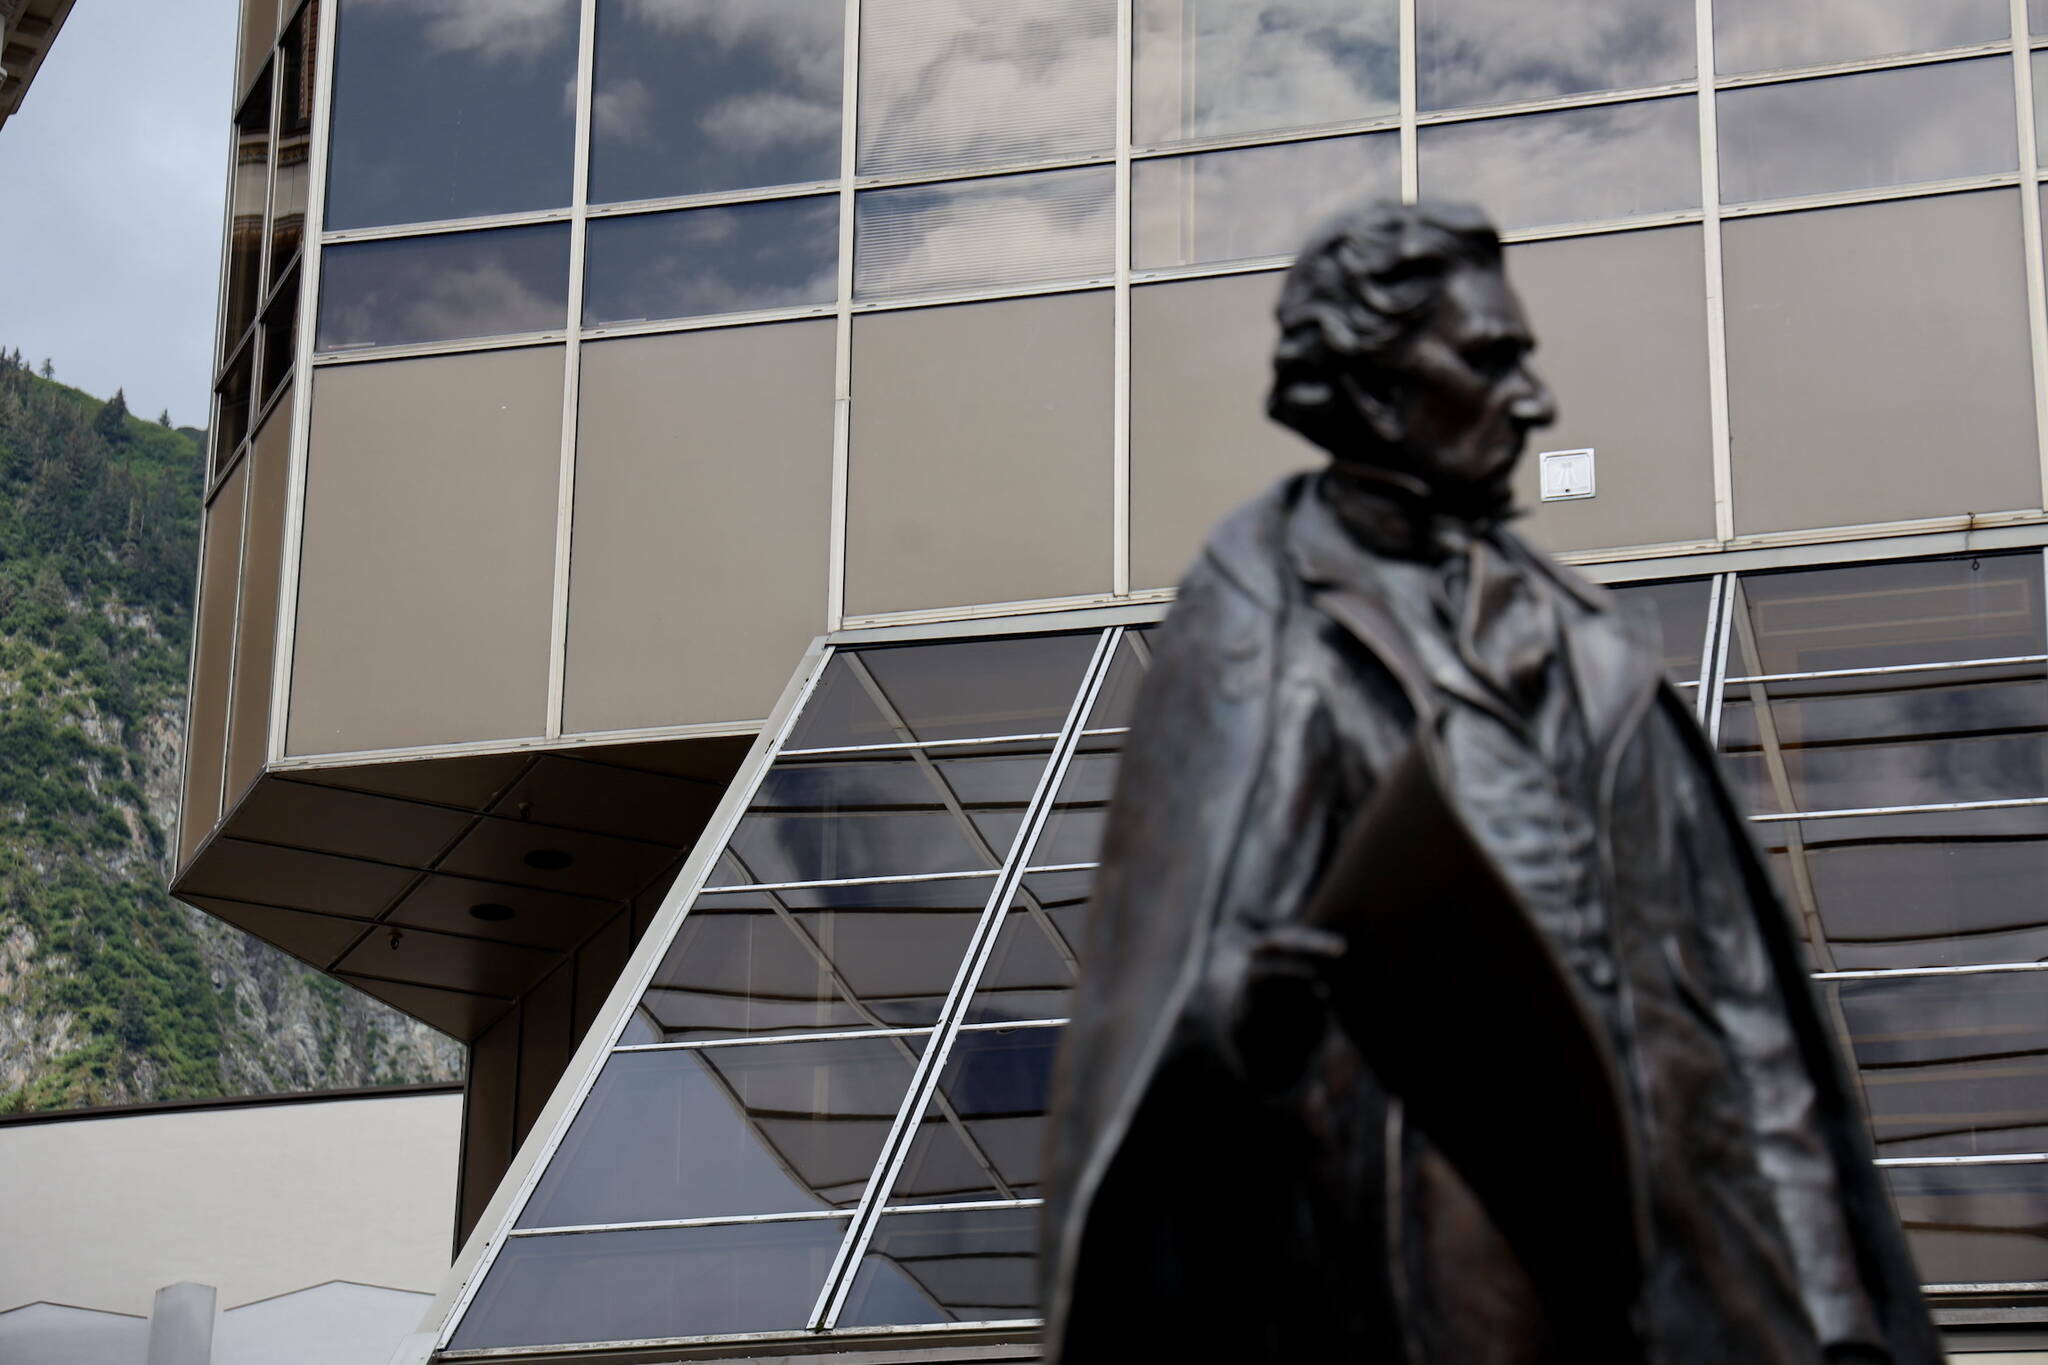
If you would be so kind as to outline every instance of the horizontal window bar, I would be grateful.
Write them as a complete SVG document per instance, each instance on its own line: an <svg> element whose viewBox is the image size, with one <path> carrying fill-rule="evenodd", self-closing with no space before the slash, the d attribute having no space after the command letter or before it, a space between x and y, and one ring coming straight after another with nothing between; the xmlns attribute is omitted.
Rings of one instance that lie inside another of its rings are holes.
<svg viewBox="0 0 2048 1365"><path fill-rule="evenodd" d="M1416 120L1419 127L1477 121L1564 110L1692 96L1697 93L1697 84L1691 81L1622 90L1591 92L1521 103L1464 107L1456 109L1419 112Z"/></svg>
<svg viewBox="0 0 2048 1365"><path fill-rule="evenodd" d="M2048 1292L2048 1281L2035 1282L2006 1282L1927 1284L1922 1286L1923 1293L1930 1295L1949 1295L1976 1294L1980 1295L2036 1293Z"/></svg>
<svg viewBox="0 0 2048 1365"><path fill-rule="evenodd" d="M1907 664L1799 672L1772 673L1727 678L1726 685L1859 677L1914 673L1951 671L2032 664L2048 664L2048 654L2027 655L1917 664Z"/></svg>
<svg viewBox="0 0 2048 1365"><path fill-rule="evenodd" d="M656 1230L841 1219L851 1219L851 1209L755 1215L725 1216L697 1218L509 1229L506 1234L508 1238L553 1237L628 1231Z"/></svg>
<svg viewBox="0 0 2048 1365"><path fill-rule="evenodd" d="M1819 981L1856 980L1942 976L1959 976L1983 974L2006 974L2048 971L2048 962L2016 962L1970 965L1902 968L1832 970L1812 973L1812 979Z"/></svg>
<svg viewBox="0 0 2048 1365"><path fill-rule="evenodd" d="M923 1036L933 1032L931 1025L900 1028L832 1031L784 1034L752 1035L639 1044L622 1044L611 1050L618 1053L698 1050L788 1043L893 1038Z"/></svg>
<svg viewBox="0 0 2048 1365"><path fill-rule="evenodd" d="M1024 876L1070 872L1091 871L1100 867L1100 863L1094 861L1063 864L1035 866L1027 866L1024 871Z"/></svg>
<svg viewBox="0 0 2048 1365"><path fill-rule="evenodd" d="M1919 1167L2021 1165L2034 1164L2048 1164L2048 1153L2030 1153L2026 1154L1971 1156L1877 1158L1874 1164L1880 1167L1906 1168Z"/></svg>
<svg viewBox="0 0 2048 1365"><path fill-rule="evenodd" d="M1875 807L1776 814L1754 815L1749 817L1752 823L1780 823L1796 821L1838 819L1880 815L1937 813L1985 810L2030 808L2048 805L2048 797L2031 797L1980 801Z"/></svg>
<svg viewBox="0 0 2048 1365"><path fill-rule="evenodd" d="M904 874L868 877L713 886L704 886L700 894L811 889L854 886L908 884L997 877L1001 869L915 874Z"/></svg>
<svg viewBox="0 0 2048 1365"><path fill-rule="evenodd" d="M1041 1029L1065 1026L1069 1021L1066 1017L1028 1020L966 1023L959 1027L958 1032L1004 1032L1014 1030Z"/></svg>
<svg viewBox="0 0 2048 1365"><path fill-rule="evenodd" d="M976 1201L914 1205L885 1205L882 1214L905 1214L999 1210L1040 1207L1045 1202L1041 1197L1010 1200Z"/></svg>
<svg viewBox="0 0 2048 1365"><path fill-rule="evenodd" d="M835 179L777 186L648 199L590 204L586 215L595 218L670 211L674 210L836 194L841 184Z"/></svg>
<svg viewBox="0 0 2048 1365"><path fill-rule="evenodd" d="M1873 71L1947 63L1987 56L2009 55L2011 51L2009 39L1994 42L1922 52L1886 55L1840 62L1781 68L1716 77L1714 83L1717 90L1793 82Z"/></svg>
<svg viewBox="0 0 2048 1365"><path fill-rule="evenodd" d="M777 756L778 761L791 758L914 749L961 748L1009 743L1052 742L1059 738L1059 732L1047 732L958 739L909 740L863 744L790 749L781 750Z"/></svg>

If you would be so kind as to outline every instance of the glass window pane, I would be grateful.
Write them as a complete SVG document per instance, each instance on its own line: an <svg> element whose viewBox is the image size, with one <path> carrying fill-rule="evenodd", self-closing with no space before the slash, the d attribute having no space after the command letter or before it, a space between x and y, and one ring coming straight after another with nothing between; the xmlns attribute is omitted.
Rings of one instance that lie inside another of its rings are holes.
<svg viewBox="0 0 2048 1365"><path fill-rule="evenodd" d="M626 1042L645 1043L728 1036L934 1024L995 885L992 877L939 881L702 895L690 909L635 1013Z"/></svg>
<svg viewBox="0 0 2048 1365"><path fill-rule="evenodd" d="M400 238L329 246L323 250L317 349L330 352L373 346L433 342L494 335L559 330L566 326L570 234L567 224L543 224L470 233Z"/></svg>
<svg viewBox="0 0 2048 1365"><path fill-rule="evenodd" d="M2048 793L2048 687L2039 664L1731 686L1724 699L1720 738L1732 769L1758 811L1828 810L2026 797ZM1759 693L1768 713L1759 724Z"/></svg>
<svg viewBox="0 0 2048 1365"><path fill-rule="evenodd" d="M271 82L267 75L258 82L237 119L229 230L226 313L223 348L230 353L254 320L263 294L262 252L264 244L271 115Z"/></svg>
<svg viewBox="0 0 2048 1365"><path fill-rule="evenodd" d="M591 219L587 229L587 266L583 324L593 326L833 303L837 289L837 200L832 196Z"/></svg>
<svg viewBox="0 0 2048 1365"><path fill-rule="evenodd" d="M1417 11L1417 68L1419 107L1424 111L1555 98L1582 93L1644 87L1690 80L1694 75L1695 8L1685 0L1599 0L1533 5L1520 0L1419 0Z"/></svg>
<svg viewBox="0 0 2048 1365"><path fill-rule="evenodd" d="M1078 968L1094 874L1089 870L1034 874L1025 877L1016 901L1006 916L969 1006L968 1023L1003 1023L1066 1017Z"/></svg>
<svg viewBox="0 0 2048 1365"><path fill-rule="evenodd" d="M1421 128L1419 148L1421 186L1424 196L1468 200L1482 205L1502 231L1670 213L1699 207L1698 128L1694 99L1674 98Z"/></svg>
<svg viewBox="0 0 2048 1365"><path fill-rule="evenodd" d="M1038 1317L1035 1277L1037 1209L1028 1208L888 1214L879 1219L869 1248L837 1322L839 1327L864 1327L929 1323L1010 1321Z"/></svg>
<svg viewBox="0 0 2048 1365"><path fill-rule="evenodd" d="M1399 197L1399 134L1388 133L1226 150L1191 156L1139 160L1133 167L1133 267L1155 269L1293 254L1323 217L1362 197Z"/></svg>
<svg viewBox="0 0 2048 1365"><path fill-rule="evenodd" d="M1780 0L1714 0L1716 67L1723 74L1813 65L2000 41L2008 36L2007 8L2002 0L1809 0L1789 5Z"/></svg>
<svg viewBox="0 0 2048 1365"><path fill-rule="evenodd" d="M294 22L282 41L276 164L271 188L269 285L274 286L297 253L302 240L308 181L317 34L320 9L319 0L313 0Z"/></svg>
<svg viewBox="0 0 2048 1365"><path fill-rule="evenodd" d="M611 1057L518 1220L529 1228L780 1213L851 1207L861 1196L927 1039L920 1035L907 1038L853 1038L616 1054Z"/></svg>
<svg viewBox="0 0 2048 1365"><path fill-rule="evenodd" d="M1120 738L1086 741L1086 748L1073 756L1029 858L1032 867L1062 866L1094 861L1099 857L1103 831L1120 757Z"/></svg>
<svg viewBox="0 0 2048 1365"><path fill-rule="evenodd" d="M2041 1151L2048 1141L2048 972L1824 982L1824 997L1834 1006L1855 1067L1881 1156L1990 1154Z"/></svg>
<svg viewBox="0 0 2048 1365"><path fill-rule="evenodd" d="M298 295L298 280L295 275L264 318L261 365L263 402L267 403L290 373L295 360Z"/></svg>
<svg viewBox="0 0 2048 1365"><path fill-rule="evenodd" d="M1100 635L1088 632L1049 636L1017 636L936 644L873 648L835 653L785 744L785 750L919 740L930 741L1057 733L1072 705Z"/></svg>
<svg viewBox="0 0 2048 1365"><path fill-rule="evenodd" d="M2048 615L2041 598L2043 570L2039 551L2014 554L1894 561L1743 576L1728 669L1732 681L1748 676L2039 655L2048 651Z"/></svg>
<svg viewBox="0 0 2048 1365"><path fill-rule="evenodd" d="M1099 167L863 192L856 200L855 295L872 297L1092 278L1105 274L1112 268L1113 240L1112 169Z"/></svg>
<svg viewBox="0 0 2048 1365"><path fill-rule="evenodd" d="M862 175L959 167L1108 152L1114 133L1116 7L1112 0L1015 0L999 6L963 0L867 0L861 7L860 77L857 164Z"/></svg>
<svg viewBox="0 0 2048 1365"><path fill-rule="evenodd" d="M2034 106L2034 122L2038 165L2048 166L2048 92L2043 89L2044 82L2048 82L2048 49L2034 50L2030 56Z"/></svg>
<svg viewBox="0 0 2048 1365"><path fill-rule="evenodd" d="M977 1024L1065 1018L1077 974L1094 874L1091 869L1051 873L1034 873L1024 879L1015 903L1007 915L967 1010L967 1021Z"/></svg>
<svg viewBox="0 0 2048 1365"><path fill-rule="evenodd" d="M212 431L213 446L212 467L216 474L226 466L249 433L253 417L251 406L254 384L253 374L256 348L253 344L243 349L217 386L217 409Z"/></svg>
<svg viewBox="0 0 2048 1365"><path fill-rule="evenodd" d="M1390 115L1398 112L1398 24L1396 0L1280 0L1253 6L1234 0L1136 0L1133 82L1134 140L1141 145L1304 127Z"/></svg>
<svg viewBox="0 0 2048 1365"><path fill-rule="evenodd" d="M844 0L712 0L708 3L646 3L642 0L601 0L597 18L589 198L597 204L834 179L839 174Z"/></svg>
<svg viewBox="0 0 2048 1365"><path fill-rule="evenodd" d="M631 1341L746 1332L803 1330L846 1230L845 1218L509 1239L449 1344L456 1349Z"/></svg>
<svg viewBox="0 0 2048 1365"><path fill-rule="evenodd" d="M526 0L514 10L446 0L342 0L338 10L328 188L323 223L330 230L427 221L567 206L571 197L578 9L575 0Z"/></svg>
<svg viewBox="0 0 2048 1365"><path fill-rule="evenodd" d="M2041 1283L2048 1277L2048 1165L1888 1168L1885 1173L1923 1283L1938 1285Z"/></svg>
<svg viewBox="0 0 2048 1365"><path fill-rule="evenodd" d="M1038 1197L1040 1155L1054 1059L1064 1029L1035 1028L1015 1030L969 1030L956 1036L937 1090L917 1129L888 1201L892 1204L943 1203Z"/></svg>
<svg viewBox="0 0 2048 1365"><path fill-rule="evenodd" d="M1996 174L2017 169L2011 67L2005 58L1895 69L1723 91L1718 98L1720 168L1723 202L1738 204L1795 196Z"/></svg>
<svg viewBox="0 0 2048 1365"><path fill-rule="evenodd" d="M929 754L867 754L785 761L769 772L733 836L727 855L738 863L741 885L968 871L1001 866L1049 756L1044 746L938 749Z"/></svg>
<svg viewBox="0 0 2048 1365"><path fill-rule="evenodd" d="M2048 0L2028 0L2027 8L2029 32L2034 35L2048 34Z"/></svg>
<svg viewBox="0 0 2048 1365"><path fill-rule="evenodd" d="M2048 910L2043 909L2038 888L2048 884L2048 808L2013 808L1996 810L1929 812L1823 821L1775 822L1755 826L1791 905L1816 911L1826 942L1814 956L1817 968L1855 970L2048 961Z"/></svg>
<svg viewBox="0 0 2048 1365"><path fill-rule="evenodd" d="M1656 644L1666 676L1674 682L1698 683L1713 582L1710 578L1689 580L1616 585L1609 588Z"/></svg>
<svg viewBox="0 0 2048 1365"><path fill-rule="evenodd" d="M1149 626L1125 631L1096 696L1093 706L1084 723L1087 730L1129 726L1144 678L1150 667L1155 647L1152 640L1156 627Z"/></svg>

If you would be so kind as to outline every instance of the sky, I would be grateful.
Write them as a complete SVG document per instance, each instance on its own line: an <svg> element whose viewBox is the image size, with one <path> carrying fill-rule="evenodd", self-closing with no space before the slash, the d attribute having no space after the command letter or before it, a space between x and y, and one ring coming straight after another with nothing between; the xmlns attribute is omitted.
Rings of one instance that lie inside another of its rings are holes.
<svg viewBox="0 0 2048 1365"><path fill-rule="evenodd" d="M18 348L32 365L51 359L57 379L104 398L122 387L132 411L151 419L167 408L176 425L205 425L230 127L237 7L233 0L79 0L16 113L0 131L0 347Z"/></svg>

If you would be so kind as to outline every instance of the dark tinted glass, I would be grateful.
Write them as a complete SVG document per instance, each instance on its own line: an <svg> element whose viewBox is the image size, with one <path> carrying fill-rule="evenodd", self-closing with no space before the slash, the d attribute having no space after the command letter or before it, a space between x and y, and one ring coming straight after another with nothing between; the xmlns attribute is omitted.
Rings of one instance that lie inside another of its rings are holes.
<svg viewBox="0 0 2048 1365"><path fill-rule="evenodd" d="M1028 636L839 652L831 660L785 744L786 749L1057 733L1071 708L1099 637L1090 632L1055 636Z"/></svg>
<svg viewBox="0 0 2048 1365"><path fill-rule="evenodd" d="M1562 97L1580 93L1652 86L1687 80L1694 76L1694 6L1687 0L1582 0L1534 5L1518 0L1419 0L1417 11L1417 71L1420 108L1424 111Z"/></svg>
<svg viewBox="0 0 2048 1365"><path fill-rule="evenodd" d="M1933 181L2011 171L2017 168L2011 65L2006 58L1988 58L1722 91L1717 102L1721 187L1724 202L1735 204L1795 196Z"/></svg>
<svg viewBox="0 0 2048 1365"><path fill-rule="evenodd" d="M1364 196L1393 197L1399 195L1399 134L1388 133L1226 150L1191 156L1140 160L1133 165L1133 266L1141 270L1293 254L1310 230L1341 205Z"/></svg>
<svg viewBox="0 0 2048 1365"><path fill-rule="evenodd" d="M297 280L295 275L264 319L261 368L264 403L268 402L291 372L295 355L298 295Z"/></svg>
<svg viewBox="0 0 2048 1365"><path fill-rule="evenodd" d="M1134 139L1142 145L1343 122L1393 114L1399 109L1398 22L1395 0L1281 0L1253 6L1234 0L1138 0L1135 8Z"/></svg>
<svg viewBox="0 0 2048 1365"><path fill-rule="evenodd" d="M299 250L303 236L308 184L316 46L320 11L319 0L312 0L284 36L280 51L279 101L276 163L271 189L269 283L274 286Z"/></svg>
<svg viewBox="0 0 2048 1365"><path fill-rule="evenodd" d="M1093 706L1085 722L1085 728L1089 730L1129 726L1140 689L1153 658L1152 627L1126 630L1097 693Z"/></svg>
<svg viewBox="0 0 2048 1365"><path fill-rule="evenodd" d="M769 772L734 834L728 851L750 884L965 871L998 867L1008 852L1048 756L1043 746L996 746L993 753L974 748L936 750L931 755L891 753L784 761Z"/></svg>
<svg viewBox="0 0 2048 1365"><path fill-rule="evenodd" d="M578 7L574 0L526 0L514 8L457 0L344 0L339 4L325 227L332 230L562 207L571 200Z"/></svg>
<svg viewBox="0 0 2048 1365"><path fill-rule="evenodd" d="M520 1227L540 1227L797 1212L851 1205L860 1199L926 1039L856 1038L614 1054L521 1215Z"/></svg>
<svg viewBox="0 0 2048 1365"><path fill-rule="evenodd" d="M864 174L975 166L1109 151L1114 131L1116 6L1113 0L1014 0L998 5L922 0L866 0L861 7L859 118L857 164Z"/></svg>
<svg viewBox="0 0 2048 1365"><path fill-rule="evenodd" d="M1933 5L1922 0L1802 0L1795 5L1776 0L1714 0L1716 66L1723 74L1820 64L1999 41L2008 35L2007 9L2002 0L1943 0Z"/></svg>
<svg viewBox="0 0 2048 1365"><path fill-rule="evenodd" d="M803 1330L846 1229L843 1217L811 1220L515 1239L507 1241L449 1345L455 1349L637 1340L730 1333Z"/></svg>
<svg viewBox="0 0 2048 1365"><path fill-rule="evenodd" d="M1031 866L1059 866L1094 861L1099 856L1103 829L1120 756L1113 740L1087 752L1077 752L1071 760L1030 857Z"/></svg>
<svg viewBox="0 0 2048 1365"><path fill-rule="evenodd" d="M1666 674L1673 682L1698 682L1713 582L1710 578L1613 586L1611 590L1654 643Z"/></svg>
<svg viewBox="0 0 2048 1365"><path fill-rule="evenodd" d="M2023 656L2045 653L2041 556L2032 551L2013 555L1899 561L1745 576L1739 582L1742 611L1731 639L1730 680L1747 676Z"/></svg>
<svg viewBox="0 0 2048 1365"><path fill-rule="evenodd" d="M1938 1285L2037 1283L2048 1281L2048 1165L1890 1168L1885 1173L1923 1283Z"/></svg>
<svg viewBox="0 0 2048 1365"><path fill-rule="evenodd" d="M2048 973L2029 972L1826 982L1823 991L1836 1003L1881 1155L1969 1155L2040 1151L2048 1134Z"/></svg>
<svg viewBox="0 0 2048 1365"><path fill-rule="evenodd" d="M2042 907L2037 888L2048 884L2048 808L1937 812L1759 825L1756 830L1778 867L1779 881L1794 906L1816 906L1827 940L1816 966L1848 970L1962 965L2048 960L2048 910Z"/></svg>
<svg viewBox="0 0 2048 1365"><path fill-rule="evenodd" d="M1697 112L1694 99L1678 97L1422 128L1419 143L1421 187L1426 196L1483 202L1501 230L1514 231L1577 222L1655 215L1697 208L1700 203Z"/></svg>
<svg viewBox="0 0 2048 1365"><path fill-rule="evenodd" d="M1054 1028L995 1031L970 1030L957 1035L936 1093L917 1129L889 1200L891 1204L963 1202L1035 1197L1040 1193L1040 1154L1054 1058L1063 1029Z"/></svg>
<svg viewBox="0 0 2048 1365"><path fill-rule="evenodd" d="M638 1043L755 1033L773 1034L934 1024L994 885L992 877L772 892L705 894L693 905L645 994L626 1041Z"/></svg>
<svg viewBox="0 0 2048 1365"><path fill-rule="evenodd" d="M218 385L216 415L212 430L213 452L213 467L216 473L224 469L250 431L253 416L251 407L254 385L253 376L256 348L253 344L243 348Z"/></svg>
<svg viewBox="0 0 2048 1365"><path fill-rule="evenodd" d="M1724 702L1720 739L1756 810L1828 810L2036 796L2048 791L2048 684L2038 664L1731 686ZM1768 713L1760 726L1755 695L1763 692Z"/></svg>
<svg viewBox="0 0 2048 1365"><path fill-rule="evenodd" d="M254 88L237 119L229 229L224 345L229 352L254 320L262 299L263 274L262 263L269 164L272 83L267 72Z"/></svg>
<svg viewBox="0 0 2048 1365"><path fill-rule="evenodd" d="M1065 1017L1077 971L1093 877L1092 870L1035 874L1025 878L1015 904L1006 915L969 1007L967 1022L995 1023Z"/></svg>
<svg viewBox="0 0 2048 1365"><path fill-rule="evenodd" d="M839 0L717 0L684 4L602 0L598 8L589 201L607 203L832 179L839 174L844 4Z"/></svg>
<svg viewBox="0 0 2048 1365"><path fill-rule="evenodd" d="M856 200L855 293L866 298L1097 277L1111 270L1113 250L1113 173L1108 167L1089 167L942 184L919 185L863 192Z"/></svg>
<svg viewBox="0 0 2048 1365"><path fill-rule="evenodd" d="M837 201L830 196L593 219L588 226L584 324L595 326L812 305L829 305L836 295Z"/></svg>
<svg viewBox="0 0 2048 1365"><path fill-rule="evenodd" d="M328 352L383 345L432 342L526 332L558 331L566 327L570 233L567 224L545 224L478 232L402 238L328 246L322 253L318 349Z"/></svg>
<svg viewBox="0 0 2048 1365"><path fill-rule="evenodd" d="M852 1285L837 1324L844 1328L928 1323L1014 1321L1039 1315L1035 1287L1036 1208L889 1214L879 1220L867 1254Z"/></svg>

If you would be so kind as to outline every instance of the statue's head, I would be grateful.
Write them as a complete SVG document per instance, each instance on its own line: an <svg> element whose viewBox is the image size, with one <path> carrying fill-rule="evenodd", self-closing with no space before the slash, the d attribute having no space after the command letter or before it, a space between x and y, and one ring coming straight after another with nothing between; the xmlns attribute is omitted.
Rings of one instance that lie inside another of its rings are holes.
<svg viewBox="0 0 2048 1365"><path fill-rule="evenodd" d="M1373 203L1347 211L1306 244L1284 283L1277 311L1280 330L1268 413L1329 452L1339 465L1370 467L1412 477L1448 507L1504 507L1508 478L1530 431L1554 420L1554 403L1548 388L1526 365L1535 341L1506 278L1499 236L1479 211L1464 205Z"/></svg>

